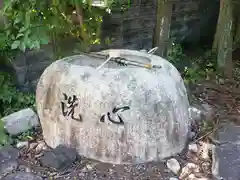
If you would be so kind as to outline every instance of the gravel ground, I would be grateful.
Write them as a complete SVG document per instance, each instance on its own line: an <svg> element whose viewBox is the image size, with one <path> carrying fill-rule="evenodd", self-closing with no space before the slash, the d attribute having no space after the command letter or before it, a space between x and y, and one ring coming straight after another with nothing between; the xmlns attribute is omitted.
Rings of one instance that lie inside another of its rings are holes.
<svg viewBox="0 0 240 180"><path fill-rule="evenodd" d="M19 165L19 171L30 172L40 176L44 179L49 179L62 180L66 179L77 180L163 180L168 179L175 176L166 166L165 162L151 162L142 164L134 165L114 165L93 160L82 157L78 157L76 161L72 163L72 165L66 169L59 171L55 169L50 167L46 167L42 165L40 159L43 155L44 150L51 150L44 142L42 135L41 128L38 128L33 136L31 141L24 143L20 149L20 156L18 157ZM177 159L185 159L184 155L180 158L181 154Z"/></svg>
<svg viewBox="0 0 240 180"><path fill-rule="evenodd" d="M41 164L38 160L39 156L35 156L35 158L33 154L31 156L22 158L19 160L22 171L32 172L46 179L50 179L51 177L57 180L71 179L86 180L163 180L171 178L169 177L174 177L174 175L166 166L163 162L153 162L135 165L114 165L100 162L92 160L85 158L80 158L76 161L67 169L61 171L57 171L54 169L41 166Z"/></svg>
<svg viewBox="0 0 240 180"><path fill-rule="evenodd" d="M115 165L107 163L104 163L78 156L75 150L71 150L64 147L57 152L57 148L53 149L47 147L42 137L41 131L38 131L30 141L21 142L15 145L18 149L11 147L15 150L6 150L13 153L12 158L5 161L5 165L0 164L0 171L6 173L5 177L12 173L22 171L25 176L21 178L16 178L16 175L14 180L23 180L27 178L26 172L33 177L28 180L46 179L65 180L63 179L75 180L73 179L80 180L166 180L177 176L172 172L175 167L167 167L166 162L152 162L133 165ZM182 153L177 156L170 158L176 158L178 166L177 174L184 177L183 179L186 180L189 173L194 173L193 170L185 169L184 175L178 174L183 171L187 164L193 163L199 166L203 162L201 157L203 153L191 153L187 147ZM200 179L208 173L207 171L197 170L197 173ZM44 164L43 159L44 159L54 166L48 166ZM67 167L61 168L58 170L57 166L69 164ZM0 156L6 156L6 152L0 151ZM46 153L55 155L50 156L50 162ZM17 166L14 160L14 156L17 157ZM12 166L10 171L8 167L9 162ZM202 151L198 144L198 152ZM16 151L19 151L18 155L16 155ZM209 180L212 178L207 178L205 180ZM210 166L206 168L208 171ZM204 146L202 146L205 150Z"/></svg>

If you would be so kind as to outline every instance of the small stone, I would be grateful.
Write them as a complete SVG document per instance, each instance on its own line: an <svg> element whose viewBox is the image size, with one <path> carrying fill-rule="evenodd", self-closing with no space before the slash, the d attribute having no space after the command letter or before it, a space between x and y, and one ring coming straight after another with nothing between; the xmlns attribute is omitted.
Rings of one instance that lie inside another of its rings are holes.
<svg viewBox="0 0 240 180"><path fill-rule="evenodd" d="M25 170L25 172L31 172L31 169L28 167L26 167Z"/></svg>
<svg viewBox="0 0 240 180"><path fill-rule="evenodd" d="M196 176L196 175L192 173L192 174L189 175L187 179L188 180L211 180L209 179L204 177L200 177L200 178Z"/></svg>
<svg viewBox="0 0 240 180"><path fill-rule="evenodd" d="M179 179L174 177L170 177L169 180L179 180Z"/></svg>
<svg viewBox="0 0 240 180"><path fill-rule="evenodd" d="M83 172L81 172L77 175L80 176L84 176L86 174Z"/></svg>
<svg viewBox="0 0 240 180"><path fill-rule="evenodd" d="M202 171L200 172L195 172L194 175L198 178L206 177L205 176L205 175Z"/></svg>
<svg viewBox="0 0 240 180"><path fill-rule="evenodd" d="M38 158L44 155L42 154L44 153L38 153L40 154L36 154L35 157Z"/></svg>
<svg viewBox="0 0 240 180"><path fill-rule="evenodd" d="M61 169L64 165L64 163L61 163L58 158L61 158L59 157L58 157L51 151L47 152L44 152L44 155L40 157L40 161L43 166L51 167L57 169Z"/></svg>
<svg viewBox="0 0 240 180"><path fill-rule="evenodd" d="M18 168L18 163L17 159L19 154L19 150L11 146L5 146L1 149L0 150L0 178L5 175L9 173Z"/></svg>
<svg viewBox="0 0 240 180"><path fill-rule="evenodd" d="M61 154L65 155L68 159L69 161L73 162L75 161L77 157L77 153L76 149L64 146L65 145L61 145L57 146L54 150L53 148L53 151L56 155Z"/></svg>
<svg viewBox="0 0 240 180"><path fill-rule="evenodd" d="M212 121L215 115L215 113L212 106L209 104L206 103L202 104L202 106L204 110L203 109L204 114L204 118L205 120L209 120Z"/></svg>
<svg viewBox="0 0 240 180"><path fill-rule="evenodd" d="M179 177L180 179L184 179L188 177L190 176L188 175L190 175L194 172L198 172L196 173L200 172L200 170L199 166L193 163L186 163L188 164L184 167L183 167Z"/></svg>
<svg viewBox="0 0 240 180"><path fill-rule="evenodd" d="M145 171L147 167L145 163L141 163L143 164L139 164L136 166L137 170L140 170Z"/></svg>
<svg viewBox="0 0 240 180"><path fill-rule="evenodd" d="M198 156L202 159L209 160L211 159L210 154L210 153L212 149L212 145L208 143L201 141L199 143L200 147L198 152Z"/></svg>
<svg viewBox="0 0 240 180"><path fill-rule="evenodd" d="M30 129L39 125L39 120L37 115L31 108L27 108L11 114L2 118L2 120L4 123L4 127L9 134L14 135L16 135L25 132Z"/></svg>
<svg viewBox="0 0 240 180"><path fill-rule="evenodd" d="M56 176L57 174L57 172L53 172L48 175L50 176Z"/></svg>
<svg viewBox="0 0 240 180"><path fill-rule="evenodd" d="M191 152L193 151L188 151L186 155L186 157L195 163L197 163L199 159L196 153Z"/></svg>
<svg viewBox="0 0 240 180"><path fill-rule="evenodd" d="M87 170L90 170L90 172L93 168L91 165L87 164L86 166Z"/></svg>
<svg viewBox="0 0 240 180"><path fill-rule="evenodd" d="M202 178L198 178L197 180L211 180L211 179L204 177L200 177Z"/></svg>
<svg viewBox="0 0 240 180"><path fill-rule="evenodd" d="M192 140L194 140L195 136L196 138L196 133L192 131L190 132L189 133L189 138Z"/></svg>
<svg viewBox="0 0 240 180"><path fill-rule="evenodd" d="M29 172L15 172L17 173L10 174L8 175L1 179L4 180L44 180L39 176L35 175Z"/></svg>
<svg viewBox="0 0 240 180"><path fill-rule="evenodd" d="M40 157L40 161L42 165L54 168L58 170L68 167L70 165L75 161L77 157L77 153L75 149L66 147L62 145L60 145L51 151L47 151L43 152L43 156Z"/></svg>
<svg viewBox="0 0 240 180"><path fill-rule="evenodd" d="M193 152L196 153L197 153L198 149L198 148L197 144L189 144L188 149Z"/></svg>
<svg viewBox="0 0 240 180"><path fill-rule="evenodd" d="M202 114L201 110L198 109L198 108L191 106L193 107L191 107L188 109L190 118L191 119L194 121L198 121L203 120L201 118L201 114Z"/></svg>
<svg viewBox="0 0 240 180"><path fill-rule="evenodd" d="M211 174L211 170L212 166L211 168L212 164L209 162L203 162L201 165L201 167L203 171L206 175Z"/></svg>
<svg viewBox="0 0 240 180"><path fill-rule="evenodd" d="M30 151L36 148L38 144L39 143L34 142L29 144L29 148L28 151Z"/></svg>
<svg viewBox="0 0 240 180"><path fill-rule="evenodd" d="M80 171L85 172L87 172L88 171L87 167L85 167Z"/></svg>
<svg viewBox="0 0 240 180"><path fill-rule="evenodd" d="M107 175L108 173L108 175L112 175L116 172L111 168L109 168L108 171Z"/></svg>
<svg viewBox="0 0 240 180"><path fill-rule="evenodd" d="M181 168L179 163L176 159L172 158L167 161L167 166L173 173L177 175L179 173L180 169Z"/></svg>
<svg viewBox="0 0 240 180"><path fill-rule="evenodd" d="M164 173L170 173L172 171L170 169L164 168Z"/></svg>
<svg viewBox="0 0 240 180"><path fill-rule="evenodd" d="M196 105L194 105L189 108L189 114L190 118L193 122L197 122L197 123L202 121L209 120L213 120L214 115L214 113L215 115L214 110L212 106L206 103L201 104Z"/></svg>
<svg viewBox="0 0 240 180"><path fill-rule="evenodd" d="M225 80L223 78L219 78L218 81L219 84L224 84Z"/></svg>
<svg viewBox="0 0 240 180"><path fill-rule="evenodd" d="M26 141L22 142L18 142L16 146L19 150L20 149L28 146L28 142Z"/></svg>
<svg viewBox="0 0 240 180"><path fill-rule="evenodd" d="M46 146L44 142L41 142L37 145L36 149L36 153L40 153L44 148Z"/></svg>
<svg viewBox="0 0 240 180"><path fill-rule="evenodd" d="M189 180L196 180L196 176L194 174L190 174L188 177Z"/></svg>
<svg viewBox="0 0 240 180"><path fill-rule="evenodd" d="M27 168L25 165L19 165L18 170L23 171Z"/></svg>
<svg viewBox="0 0 240 180"><path fill-rule="evenodd" d="M197 165L193 163L189 163L185 166L188 168L192 170L194 170L194 172L199 172L199 170L197 169L199 169L198 165Z"/></svg>

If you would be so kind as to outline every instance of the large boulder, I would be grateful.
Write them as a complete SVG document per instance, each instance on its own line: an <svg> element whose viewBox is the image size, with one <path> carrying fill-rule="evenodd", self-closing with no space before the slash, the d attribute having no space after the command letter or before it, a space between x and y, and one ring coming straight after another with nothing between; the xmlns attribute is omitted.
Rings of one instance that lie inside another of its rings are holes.
<svg viewBox="0 0 240 180"><path fill-rule="evenodd" d="M103 63L103 59L90 57L85 55L80 55L64 58L53 63L45 70L40 79L37 87L36 98L37 109L46 143L53 148L57 147L60 144L76 148L79 154L89 158L116 164L139 163L160 160L181 152L184 147L188 136L189 120L188 112L189 104L185 87L182 79L176 68L166 60L157 56L138 51L124 50L107 50L101 53L116 52L120 52L120 56L139 62L149 62L162 68L149 69L133 66L120 66L116 63L110 62L100 69L95 68Z"/></svg>

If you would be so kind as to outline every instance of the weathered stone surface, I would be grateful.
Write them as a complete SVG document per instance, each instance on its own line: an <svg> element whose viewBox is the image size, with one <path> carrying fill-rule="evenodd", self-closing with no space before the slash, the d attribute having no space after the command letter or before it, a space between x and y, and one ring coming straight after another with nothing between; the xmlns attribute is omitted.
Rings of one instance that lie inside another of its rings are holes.
<svg viewBox="0 0 240 180"><path fill-rule="evenodd" d="M60 145L51 151L45 151L43 156L40 159L41 164L44 166L46 166L54 168L59 170L67 167L73 163L76 159L77 157L77 153L75 149L66 147L62 145Z"/></svg>
<svg viewBox="0 0 240 180"><path fill-rule="evenodd" d="M224 126L224 128L220 129L218 134L219 138L219 141L223 143L221 146L217 146L215 147L214 160L213 165L214 163L213 171L215 175L215 176L219 176L225 179L230 180L234 180L239 179L240 175L240 142L239 144L240 138L240 127L234 124L230 123Z"/></svg>
<svg viewBox="0 0 240 180"><path fill-rule="evenodd" d="M6 174L11 172L16 169L17 169L18 165L18 160L17 162L18 154L19 151L18 150L10 146L6 146L0 149L0 178Z"/></svg>
<svg viewBox="0 0 240 180"><path fill-rule="evenodd" d="M40 79L37 88L36 99L38 112L43 130L44 137L47 144L54 148L61 144L76 148L79 154L91 158L106 162L117 163L137 163L162 159L180 152L184 148L187 137L189 125L189 118L188 113L189 103L183 81L179 73L174 66L167 61L157 56L148 54L144 52L125 50L121 50L121 56L140 62L146 62L150 61L153 64L162 66L162 68L150 70L131 66L127 67L121 67L115 63L111 62L106 64L104 68L98 70L94 69L101 64L104 60L93 59L86 56L74 56L55 62L45 70ZM71 107L75 107L73 115ZM114 52L119 50L110 50Z"/></svg>
<svg viewBox="0 0 240 180"><path fill-rule="evenodd" d="M14 113L2 118L2 120L4 123L4 127L9 134L14 135L25 132L30 129L39 125L39 120L37 115L31 108L27 108L25 109L24 109Z"/></svg>
<svg viewBox="0 0 240 180"><path fill-rule="evenodd" d="M33 174L29 172L15 172L17 173L10 174L3 178L1 179L4 180L43 180L43 178L39 176Z"/></svg>

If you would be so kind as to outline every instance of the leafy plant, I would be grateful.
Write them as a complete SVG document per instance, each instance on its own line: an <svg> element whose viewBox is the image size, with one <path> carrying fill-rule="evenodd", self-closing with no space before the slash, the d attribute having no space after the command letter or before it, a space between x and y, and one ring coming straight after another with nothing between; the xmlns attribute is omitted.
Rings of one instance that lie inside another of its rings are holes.
<svg viewBox="0 0 240 180"><path fill-rule="evenodd" d="M29 130L18 135L14 140L19 141L23 141L30 140L34 139L31 137L34 135L34 131L32 129L30 130Z"/></svg>
<svg viewBox="0 0 240 180"><path fill-rule="evenodd" d="M4 124L1 118L24 108L30 107L35 108L35 99L34 95L30 94L23 93L18 91L14 86L9 75L9 74L4 73L0 73L0 122L0 147L13 142L15 140L9 136L5 133ZM20 136L25 138L25 135ZM29 131L28 134L30 134Z"/></svg>
<svg viewBox="0 0 240 180"><path fill-rule="evenodd" d="M0 114L0 118L9 114L27 107L31 107L34 108L35 106L35 100L34 95L26 93L19 92L14 86L9 75L5 73L0 73Z"/></svg>
<svg viewBox="0 0 240 180"><path fill-rule="evenodd" d="M0 147L1 147L9 143L9 138L5 132L4 128L4 124L2 120L0 118Z"/></svg>
<svg viewBox="0 0 240 180"><path fill-rule="evenodd" d="M118 7L123 10L125 10L129 4L129 1L126 2L117 0L105 0L107 6L101 8L92 6L92 0L53 0L49 1L45 0L41 1L33 0L4 0L4 8L1 13L6 17L7 20L5 25L4 34L7 39L12 50L19 49L23 51L27 49L39 49L41 45L47 44L51 42L54 46L54 50L58 53L62 51L58 48L59 40L65 37L74 37L79 39L80 48L87 51L90 44L99 44L100 27L103 15L106 13L106 9L110 13L112 8Z"/></svg>
<svg viewBox="0 0 240 180"><path fill-rule="evenodd" d="M168 51L168 55L167 59L178 69L184 79L185 83L188 84L193 84L205 79L210 79L211 75L215 74L217 70L216 67L217 67L216 60L216 55L210 51L204 52L206 53L202 55L204 56L196 57L188 57L184 52L181 46L181 45L173 43L172 48Z"/></svg>

